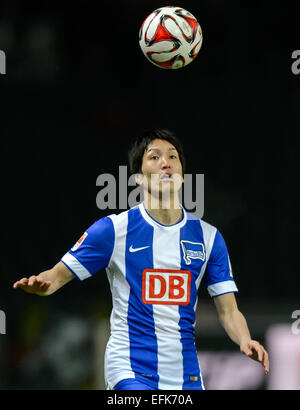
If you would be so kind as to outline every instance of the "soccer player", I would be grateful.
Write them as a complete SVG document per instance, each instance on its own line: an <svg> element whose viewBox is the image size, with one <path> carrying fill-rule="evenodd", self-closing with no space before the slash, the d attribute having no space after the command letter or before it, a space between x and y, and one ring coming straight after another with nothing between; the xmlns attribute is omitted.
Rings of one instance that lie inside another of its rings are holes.
<svg viewBox="0 0 300 410"><path fill-rule="evenodd" d="M204 389L197 356L194 331L197 291L202 280L213 298L220 322L231 339L238 344L242 353L261 363L267 375L269 368L268 354L262 345L251 338L245 318L238 308L235 297L237 290L231 270L227 247L221 234L216 228L191 214L180 205L178 192L183 182L185 159L180 141L168 130L152 129L136 140L129 151L130 171L136 175L136 182L143 188L144 200L140 204L122 213L103 217L88 228L77 242L54 267L35 276L24 278L14 283L14 288L20 288L29 293L40 295L50 295L77 276L81 281L90 277L105 267L111 289L113 306L110 320L111 332L105 355L105 377L108 389L123 390L199 390Z"/></svg>

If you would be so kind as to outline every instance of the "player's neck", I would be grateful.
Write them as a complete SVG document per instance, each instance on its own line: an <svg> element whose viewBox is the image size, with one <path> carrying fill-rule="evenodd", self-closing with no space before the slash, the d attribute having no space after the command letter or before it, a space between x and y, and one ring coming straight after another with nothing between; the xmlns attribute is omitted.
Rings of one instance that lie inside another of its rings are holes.
<svg viewBox="0 0 300 410"><path fill-rule="evenodd" d="M180 203L178 198L175 199L174 197L172 201L163 201L150 195L145 197L144 204L145 208L151 217L161 224L166 225L174 225L182 219L183 213Z"/></svg>
<svg viewBox="0 0 300 410"><path fill-rule="evenodd" d="M180 209L148 209L146 208L151 217L157 221L159 223L165 225L173 225L179 222L182 218L182 210Z"/></svg>

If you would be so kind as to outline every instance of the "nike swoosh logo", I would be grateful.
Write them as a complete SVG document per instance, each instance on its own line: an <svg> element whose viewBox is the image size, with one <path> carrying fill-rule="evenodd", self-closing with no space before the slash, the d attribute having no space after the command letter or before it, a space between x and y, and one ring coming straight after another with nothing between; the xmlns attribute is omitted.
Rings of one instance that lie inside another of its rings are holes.
<svg viewBox="0 0 300 410"><path fill-rule="evenodd" d="M130 252L136 252L150 247L151 246L146 246L138 248L133 248L132 244L129 249Z"/></svg>

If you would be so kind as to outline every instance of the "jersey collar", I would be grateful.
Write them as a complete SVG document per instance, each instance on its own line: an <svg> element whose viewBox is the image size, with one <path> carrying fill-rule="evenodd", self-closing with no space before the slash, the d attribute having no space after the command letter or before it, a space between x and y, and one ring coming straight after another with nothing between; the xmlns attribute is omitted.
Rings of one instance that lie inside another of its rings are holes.
<svg viewBox="0 0 300 410"><path fill-rule="evenodd" d="M148 223L154 227L157 227L169 230L175 230L179 229L183 226L185 225L187 217L186 212L182 206L181 207L183 214L183 216L181 220L175 224L171 225L165 225L160 223L150 216L150 215L145 208L144 202L143 202L138 205L138 206L143 217Z"/></svg>

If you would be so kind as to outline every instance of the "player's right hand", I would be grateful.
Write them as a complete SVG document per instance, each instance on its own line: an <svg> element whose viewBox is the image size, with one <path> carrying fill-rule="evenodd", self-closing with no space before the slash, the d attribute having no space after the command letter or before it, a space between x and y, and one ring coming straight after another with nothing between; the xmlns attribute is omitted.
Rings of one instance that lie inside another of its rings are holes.
<svg viewBox="0 0 300 410"><path fill-rule="evenodd" d="M28 278L23 278L20 280L14 283L13 288L15 289L20 288L26 292L28 293L41 295L46 294L47 291L51 284L51 283L52 282L43 280L34 275Z"/></svg>

